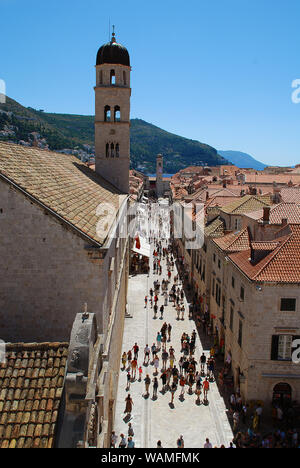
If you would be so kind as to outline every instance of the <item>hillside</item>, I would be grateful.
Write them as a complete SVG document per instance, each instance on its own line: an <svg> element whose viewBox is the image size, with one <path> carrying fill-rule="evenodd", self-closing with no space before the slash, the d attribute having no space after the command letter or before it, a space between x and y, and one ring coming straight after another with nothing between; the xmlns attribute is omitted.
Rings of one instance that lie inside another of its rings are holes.
<svg viewBox="0 0 300 468"><path fill-rule="evenodd" d="M250 155L249 154L237 151L226 151L218 150L218 154L219 154L230 161L233 164L241 168L252 168L256 170L263 170L266 166L266 165L260 162L255 159Z"/></svg>
<svg viewBox="0 0 300 468"><path fill-rule="evenodd" d="M26 145L31 145L35 139L40 147L58 151L71 152L84 160L88 160L93 155L94 133L94 116L88 116L47 113L43 111L24 107L12 99L8 98L6 104L0 104L0 139L12 141ZM147 173L155 172L156 155L161 152L164 156L164 171L168 173L174 173L183 168L190 165L214 165L225 164L229 161L241 167L252 167L259 168L255 164L259 163L245 153L233 152L219 152L211 146L170 133L140 119L131 119L131 167L138 169Z"/></svg>
<svg viewBox="0 0 300 468"><path fill-rule="evenodd" d="M160 153L164 155L164 171L167 173L174 173L187 166L192 165L215 165L224 164L224 159L219 155L215 149L208 145L203 144L197 141L188 139L172 134L140 119L131 119L131 159L134 167L145 172L155 172L155 159L157 154Z"/></svg>

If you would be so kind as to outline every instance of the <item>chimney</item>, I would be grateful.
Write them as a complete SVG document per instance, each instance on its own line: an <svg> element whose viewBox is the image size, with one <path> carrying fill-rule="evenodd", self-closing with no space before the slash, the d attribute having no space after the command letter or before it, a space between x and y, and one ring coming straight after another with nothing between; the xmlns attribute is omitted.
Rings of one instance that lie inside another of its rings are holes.
<svg viewBox="0 0 300 468"><path fill-rule="evenodd" d="M264 207L263 210L263 224L269 224L270 222L270 207Z"/></svg>
<svg viewBox="0 0 300 468"><path fill-rule="evenodd" d="M282 227L286 226L288 223L288 219L286 218L282 218Z"/></svg>

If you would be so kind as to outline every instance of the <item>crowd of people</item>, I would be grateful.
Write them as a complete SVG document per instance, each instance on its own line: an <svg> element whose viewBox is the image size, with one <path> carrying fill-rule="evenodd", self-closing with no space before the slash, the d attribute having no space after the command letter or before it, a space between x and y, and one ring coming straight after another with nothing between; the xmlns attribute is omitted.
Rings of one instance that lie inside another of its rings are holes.
<svg viewBox="0 0 300 468"><path fill-rule="evenodd" d="M215 381L215 372L217 376L218 387L222 390L230 377L231 362L229 358L223 361L223 367L216 373L216 356L222 350L219 343L214 343L207 355L203 352L199 359L195 358L197 334L195 329L190 334L183 332L180 339L180 352L176 353L171 343L172 337L172 324L165 320L164 316L167 305L170 314L170 305L174 310L174 316L177 321L194 318L193 312L199 310L200 302L196 295L192 299L187 318L185 312L185 289L187 285L186 280L183 259L178 253L175 247L157 239L156 233L151 232L151 240L155 246L152 252L153 259L151 263L152 271L156 278L144 298L144 308L147 313L153 310L153 320L161 319L162 323L156 333L156 340L151 345L147 344L141 351L136 341L130 350L122 352L122 370L127 373L126 391L129 392L132 384L136 381L144 383L144 398L152 397L153 402L159 398L159 393L163 394L170 393L169 405L172 409L177 394L178 398L183 402L185 394L195 397L195 405L209 405L210 383ZM263 407L259 404L253 409L243 402L239 389L232 390L229 399L229 414L232 421L234 440L226 447L222 444L219 448L247 448L298 447L298 432L294 429L285 430L281 427L270 433L260 434ZM210 318L208 308L202 303L200 318L196 325L201 325L206 335L213 335L210 325ZM124 434L120 435L119 447L135 448L133 425L129 421L127 440ZM124 420L130 420L134 405L132 395L128 393L125 400ZM181 434L176 443L177 448L183 448L185 443ZM115 448L118 438L113 432L111 444ZM213 448L210 440L206 439L203 448ZM157 443L157 448L164 448L160 439ZM175 258L179 270L175 269ZM149 365L154 369L151 374ZM167 275L162 275L165 270Z"/></svg>

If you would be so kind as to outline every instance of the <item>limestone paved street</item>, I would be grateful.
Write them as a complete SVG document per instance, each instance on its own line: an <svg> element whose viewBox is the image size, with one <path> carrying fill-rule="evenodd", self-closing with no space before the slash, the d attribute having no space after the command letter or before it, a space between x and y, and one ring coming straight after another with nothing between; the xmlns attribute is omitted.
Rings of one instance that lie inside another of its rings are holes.
<svg viewBox="0 0 300 468"><path fill-rule="evenodd" d="M227 447L233 436L225 411L225 404L219 393L216 383L210 383L210 390L208 395L209 405L196 405L196 394L189 395L185 386L184 401L179 400L180 388L179 384L174 399L174 407L170 406L171 392L161 393L162 385L159 372L158 376L159 386L157 400L152 399L153 389L152 382L155 369L151 362L148 366L144 366L141 383L136 379L130 386L130 390L126 391L127 382L126 378L127 372L120 370L119 384L114 429L119 440L119 435L123 433L127 440L128 422L131 422L134 432L135 447L155 448L158 440L161 440L163 448L175 448L178 437L182 434L185 442L185 448L202 448L207 436L214 447L223 444ZM143 273L130 277L128 295L129 312L133 318L126 318L122 350L127 352L137 342L139 348L138 367L143 364L144 354L144 347L156 343L156 336L165 321L172 324L171 342L167 343L167 351L171 345L175 348L176 367L181 356L181 344L180 339L183 332L190 334L195 329L194 321L188 319L188 305L185 298L185 319L178 321L173 303L169 303L164 312L163 320L160 319L159 308L163 303L163 297L159 295L157 319L153 319L154 315L149 303L144 309L144 296L148 295L155 279L167 279L167 272L165 261L161 261L163 268L162 276L152 273L153 258L150 257L151 272L149 277ZM125 398L129 392L134 404L130 420L125 419ZM197 333L195 357L198 363L203 350L209 357L209 349L203 349ZM145 388L144 379L148 372L151 379L149 398L145 398ZM173 285L173 279L177 272L176 267L174 267L169 288ZM152 244L151 249L151 255L154 248ZM161 367L161 353L159 353Z"/></svg>

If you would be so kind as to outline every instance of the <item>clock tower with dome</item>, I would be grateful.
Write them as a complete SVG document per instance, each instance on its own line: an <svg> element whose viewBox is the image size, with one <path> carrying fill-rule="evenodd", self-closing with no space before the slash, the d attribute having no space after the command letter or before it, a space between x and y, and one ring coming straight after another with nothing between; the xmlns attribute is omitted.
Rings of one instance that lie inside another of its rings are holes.
<svg viewBox="0 0 300 468"><path fill-rule="evenodd" d="M131 70L129 53L125 47L116 42L115 34L113 31L111 41L101 46L97 54L96 67L95 106L95 168L98 173L124 193L129 193L130 142L130 98L131 94L130 81L130 74Z"/></svg>

